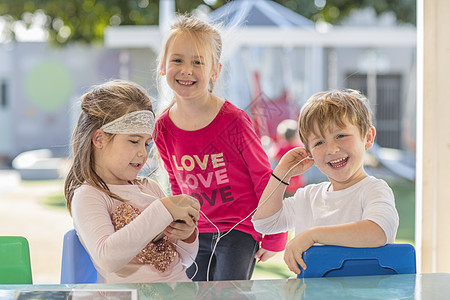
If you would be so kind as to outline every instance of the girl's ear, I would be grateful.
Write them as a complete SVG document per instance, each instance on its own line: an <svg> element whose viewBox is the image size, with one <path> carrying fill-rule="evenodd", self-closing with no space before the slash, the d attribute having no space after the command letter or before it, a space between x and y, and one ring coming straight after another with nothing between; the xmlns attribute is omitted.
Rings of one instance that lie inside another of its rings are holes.
<svg viewBox="0 0 450 300"><path fill-rule="evenodd" d="M221 72L222 66L222 65L220 62L217 67L216 71L213 72L211 76L211 81L215 83L218 78Z"/></svg>
<svg viewBox="0 0 450 300"><path fill-rule="evenodd" d="M166 69L165 65L162 65L160 69L160 74L161 76L165 76L166 74Z"/></svg>
<svg viewBox="0 0 450 300"><path fill-rule="evenodd" d="M373 146L375 137L376 135L376 131L375 127L372 126L370 127L369 128L365 138L365 148L366 150L371 148Z"/></svg>
<svg viewBox="0 0 450 300"><path fill-rule="evenodd" d="M104 132L100 129L96 129L98 130L95 130L92 136L92 142L95 148L102 149L105 145L106 140L106 136Z"/></svg>

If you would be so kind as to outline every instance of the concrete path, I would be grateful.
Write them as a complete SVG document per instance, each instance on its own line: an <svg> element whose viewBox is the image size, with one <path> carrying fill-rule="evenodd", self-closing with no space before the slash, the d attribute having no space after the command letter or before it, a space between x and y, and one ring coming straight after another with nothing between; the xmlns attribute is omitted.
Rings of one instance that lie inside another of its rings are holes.
<svg viewBox="0 0 450 300"><path fill-rule="evenodd" d="M52 284L59 283L61 262L63 236L65 232L72 228L72 220L68 212L64 210L52 209L40 203L47 196L63 192L63 181L35 182L22 182L17 172L8 170L0 170L0 235L17 235L26 237L30 245L30 250L33 279L33 283L38 284Z"/></svg>

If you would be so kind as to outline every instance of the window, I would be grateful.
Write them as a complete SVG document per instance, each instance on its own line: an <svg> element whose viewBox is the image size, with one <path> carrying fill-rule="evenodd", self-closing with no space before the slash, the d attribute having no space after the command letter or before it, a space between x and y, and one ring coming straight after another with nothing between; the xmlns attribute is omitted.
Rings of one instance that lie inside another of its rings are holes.
<svg viewBox="0 0 450 300"><path fill-rule="evenodd" d="M401 122L402 116L401 109L402 105L401 90L401 75L395 74L376 75L376 99L369 99L371 103L375 108L373 112L375 117L375 124L377 132L376 141L380 146L399 149L402 149L402 139ZM346 87L360 91L369 97L367 85L367 75L363 74L348 74Z"/></svg>

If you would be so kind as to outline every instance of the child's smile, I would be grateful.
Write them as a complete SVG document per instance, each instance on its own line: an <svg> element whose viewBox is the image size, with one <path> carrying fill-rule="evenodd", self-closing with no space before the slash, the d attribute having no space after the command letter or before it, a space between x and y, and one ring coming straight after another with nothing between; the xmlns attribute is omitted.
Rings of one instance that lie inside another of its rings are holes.
<svg viewBox="0 0 450 300"><path fill-rule="evenodd" d="M326 130L323 136L312 133L308 139L308 143L311 149L311 153L314 159L316 165L329 179L332 184L334 190L338 190L346 188L356 183L366 177L367 175L363 168L365 151L372 145L375 132L371 128L363 139L357 127L348 123L344 129L337 126L332 126L331 130ZM320 132L318 129L316 132Z"/></svg>
<svg viewBox="0 0 450 300"><path fill-rule="evenodd" d="M190 81L180 80L176 80L180 85L187 86L191 86L195 84L195 81Z"/></svg>
<svg viewBox="0 0 450 300"><path fill-rule="evenodd" d="M137 163L130 163L131 166L139 171L141 169L142 165L143 164Z"/></svg>
<svg viewBox="0 0 450 300"><path fill-rule="evenodd" d="M333 160L327 163L333 168L339 168L343 167L347 164L349 157L347 156L348 157L341 158L334 160Z"/></svg>
<svg viewBox="0 0 450 300"><path fill-rule="evenodd" d="M166 74L166 79L169 86L174 92L178 99L198 99L207 96L209 82L212 75L211 69L212 67L210 58L202 51L193 44L190 38L182 35L173 40L168 49L166 62L163 66L161 70L163 74Z"/></svg>

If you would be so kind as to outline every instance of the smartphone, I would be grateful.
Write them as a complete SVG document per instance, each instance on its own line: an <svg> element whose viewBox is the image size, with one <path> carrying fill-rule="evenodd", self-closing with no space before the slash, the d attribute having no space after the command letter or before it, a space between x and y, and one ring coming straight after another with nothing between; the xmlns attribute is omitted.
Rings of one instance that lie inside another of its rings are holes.
<svg viewBox="0 0 450 300"><path fill-rule="evenodd" d="M152 241L154 243L155 243L162 239L165 235L163 232L159 233Z"/></svg>
<svg viewBox="0 0 450 300"><path fill-rule="evenodd" d="M165 235L163 232L159 233L152 241L153 243L157 242L162 239ZM175 222L180 223L185 223L185 221L183 220L175 220Z"/></svg>

